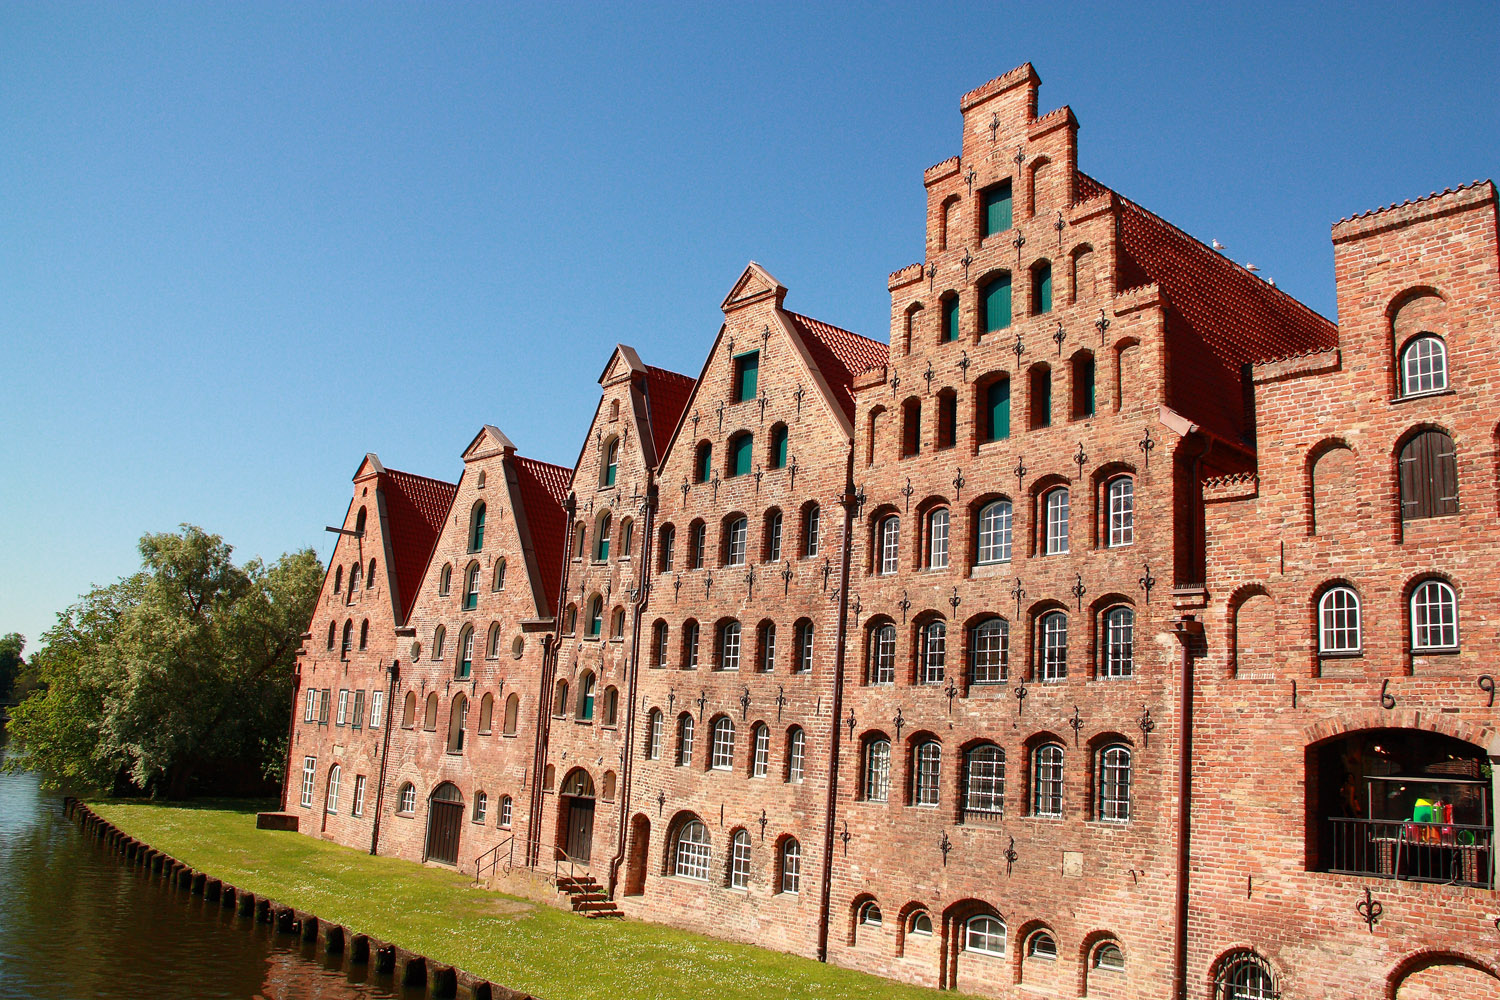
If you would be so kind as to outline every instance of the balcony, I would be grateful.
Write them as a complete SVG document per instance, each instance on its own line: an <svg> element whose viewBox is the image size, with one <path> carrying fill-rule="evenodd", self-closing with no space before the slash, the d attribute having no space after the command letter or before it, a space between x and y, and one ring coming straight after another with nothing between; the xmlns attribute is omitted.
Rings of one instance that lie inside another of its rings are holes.
<svg viewBox="0 0 1500 1000"><path fill-rule="evenodd" d="M1489 889L1493 887L1492 875L1493 827L1452 823L1387 821L1331 816L1324 820L1331 832L1331 856L1327 871L1340 874L1371 876L1401 880L1449 884Z"/></svg>

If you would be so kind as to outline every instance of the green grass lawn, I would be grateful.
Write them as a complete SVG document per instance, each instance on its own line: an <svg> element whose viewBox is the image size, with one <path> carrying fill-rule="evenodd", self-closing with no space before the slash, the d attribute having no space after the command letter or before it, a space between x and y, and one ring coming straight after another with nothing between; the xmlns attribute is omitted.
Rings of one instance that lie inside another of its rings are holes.
<svg viewBox="0 0 1500 1000"><path fill-rule="evenodd" d="M551 1000L665 1000L669 998L712 996L726 1000L765 1000L770 997L934 999L937 993L761 948L730 943L652 923L596 920L474 887L461 873L368 854L296 833L256 830L254 804L224 801L183 806L101 800L90 805L123 830L193 867L248 891L388 941L495 982Z"/></svg>

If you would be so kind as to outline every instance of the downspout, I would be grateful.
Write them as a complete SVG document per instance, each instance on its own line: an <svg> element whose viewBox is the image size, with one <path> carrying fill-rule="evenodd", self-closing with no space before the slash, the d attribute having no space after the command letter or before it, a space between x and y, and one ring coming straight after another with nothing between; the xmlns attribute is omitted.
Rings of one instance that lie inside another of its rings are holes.
<svg viewBox="0 0 1500 1000"><path fill-rule="evenodd" d="M556 672L556 663L561 647L561 627L566 601L571 563L571 549L576 510L576 496L570 493L565 505L566 518L562 554L563 563L553 610L554 631L543 638L544 650L538 704L538 723L533 756L533 770L525 865L533 868L539 861L541 843L540 827L544 801L542 785L550 736L551 708L551 691Z"/></svg>
<svg viewBox="0 0 1500 1000"><path fill-rule="evenodd" d="M616 853L609 861L608 896L614 898L618 882L619 869L625 858L627 847L627 822L630 806L630 790L632 785L635 738L636 701L641 625L649 598L651 569L653 564L654 517L657 489L649 470L647 496L642 506L642 518L645 522L633 612L632 638L626 683L626 711L620 784L617 791L618 803L617 840Z"/></svg>
<svg viewBox="0 0 1500 1000"><path fill-rule="evenodd" d="M823 860L821 878L817 957L820 962L826 962L830 922L831 892L831 871L838 790L838 769L841 749L840 736L846 655L846 642L853 517L858 501L852 479L853 447L852 441L846 462L846 487L841 503L844 513L841 558L837 639L831 713L832 722L823 843Z"/></svg>
<svg viewBox="0 0 1500 1000"><path fill-rule="evenodd" d="M389 681L383 723L384 728L375 802L375 815L369 852L372 856L378 854L378 846L383 804L383 796L387 773L387 763L395 697L399 682L399 660L394 660L388 669Z"/></svg>

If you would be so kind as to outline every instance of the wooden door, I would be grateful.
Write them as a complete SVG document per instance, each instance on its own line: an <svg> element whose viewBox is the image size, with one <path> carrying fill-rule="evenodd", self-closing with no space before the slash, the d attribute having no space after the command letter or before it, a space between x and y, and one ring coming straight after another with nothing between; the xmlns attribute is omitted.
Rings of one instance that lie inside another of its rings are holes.
<svg viewBox="0 0 1500 1000"><path fill-rule="evenodd" d="M565 852L576 861L588 862L590 858L595 802L591 799L570 798Z"/></svg>
<svg viewBox="0 0 1500 1000"><path fill-rule="evenodd" d="M427 859L457 865L458 857L459 836L463 815L463 806L461 802L446 801L434 799L431 803L426 853Z"/></svg>

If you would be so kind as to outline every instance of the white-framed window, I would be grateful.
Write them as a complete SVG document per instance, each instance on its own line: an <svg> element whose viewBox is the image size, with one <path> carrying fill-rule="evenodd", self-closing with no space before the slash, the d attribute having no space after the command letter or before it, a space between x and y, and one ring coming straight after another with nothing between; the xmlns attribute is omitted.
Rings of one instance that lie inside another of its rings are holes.
<svg viewBox="0 0 1500 1000"><path fill-rule="evenodd" d="M796 626L797 654L796 671L802 673L810 672L813 664L814 640L814 629L811 622L803 621Z"/></svg>
<svg viewBox="0 0 1500 1000"><path fill-rule="evenodd" d="M883 739L873 739L865 744L864 765L863 797L866 801L877 802L887 802L889 797L891 754L890 741Z"/></svg>
<svg viewBox="0 0 1500 1000"><path fill-rule="evenodd" d="M727 623L722 627L720 635L720 669L727 671L738 671L740 666L741 632L741 624L737 621L732 621Z"/></svg>
<svg viewBox="0 0 1500 1000"><path fill-rule="evenodd" d="M871 633L869 660L869 683L876 685L892 685L895 679L896 631L894 624L884 623Z"/></svg>
<svg viewBox="0 0 1500 1000"><path fill-rule="evenodd" d="M743 517L738 517L729 524L726 542L726 548L727 564L733 566L745 565L746 559L748 524L747 519Z"/></svg>
<svg viewBox="0 0 1500 1000"><path fill-rule="evenodd" d="M782 544L783 514L778 510L770 516L767 525L766 559L770 562L775 562L781 560Z"/></svg>
<svg viewBox="0 0 1500 1000"><path fill-rule="evenodd" d="M1267 961L1252 950L1236 950L1221 960L1215 979L1215 1000L1279 1000L1281 993L1277 990L1274 977Z"/></svg>
<svg viewBox="0 0 1500 1000"><path fill-rule="evenodd" d="M1108 547L1119 547L1131 545L1134 540L1134 484L1131 476L1119 476L1109 481L1106 488L1108 517Z"/></svg>
<svg viewBox="0 0 1500 1000"><path fill-rule="evenodd" d="M764 723L759 723L754 727L753 738L753 751L751 773L751 777L764 777L768 774L769 764L770 740L769 729Z"/></svg>
<svg viewBox="0 0 1500 1000"><path fill-rule="evenodd" d="M941 770L941 747L936 741L927 741L917 745L913 751L912 766L912 804L919 806L934 807L938 805Z"/></svg>
<svg viewBox="0 0 1500 1000"><path fill-rule="evenodd" d="M729 717L721 717L714 722L712 727L711 756L710 767L716 770L731 770L733 766L734 740L734 724Z"/></svg>
<svg viewBox="0 0 1500 1000"><path fill-rule="evenodd" d="M512 818L513 802L510 796L506 795L501 798L499 814L499 826L502 828L510 828L512 824Z"/></svg>
<svg viewBox="0 0 1500 1000"><path fill-rule="evenodd" d="M330 770L328 781L328 792L326 804L326 811L330 814L336 814L338 810L338 802L341 780L341 766L335 763Z"/></svg>
<svg viewBox="0 0 1500 1000"><path fill-rule="evenodd" d="M648 718L648 731L646 749L646 758L650 760L660 760L663 725L663 715L659 709L652 709Z"/></svg>
<svg viewBox="0 0 1500 1000"><path fill-rule="evenodd" d="M936 508L928 516L928 555L927 566L931 569L946 569L949 565L949 538L950 516L948 508Z"/></svg>
<svg viewBox="0 0 1500 1000"><path fill-rule="evenodd" d="M946 622L939 620L933 620L921 628L922 658L920 682L924 684L941 684L945 678L946 646Z"/></svg>
<svg viewBox="0 0 1500 1000"><path fill-rule="evenodd" d="M685 823L678 835L675 856L675 872L677 876L706 881L709 876L711 856L709 833L703 823L695 819Z"/></svg>
<svg viewBox="0 0 1500 1000"><path fill-rule="evenodd" d="M435 630L432 645L432 659L440 662L443 658L446 634L446 630L444 626L439 625Z"/></svg>
<svg viewBox="0 0 1500 1000"><path fill-rule="evenodd" d="M730 888L747 889L749 884L751 855L751 841L747 830L738 830L732 838L731 853Z"/></svg>
<svg viewBox="0 0 1500 1000"><path fill-rule="evenodd" d="M799 784L804 778L806 737L804 731L799 727L793 727L788 736L788 781Z"/></svg>
<svg viewBox="0 0 1500 1000"><path fill-rule="evenodd" d="M472 818L473 822L481 824L486 821L488 809L488 797L485 792L481 791L475 794L473 806L473 813Z"/></svg>
<svg viewBox="0 0 1500 1000"><path fill-rule="evenodd" d="M682 665L683 669L696 670L699 664L699 648L700 626L696 621L690 620L684 623L683 630L684 661Z"/></svg>
<svg viewBox="0 0 1500 1000"><path fill-rule="evenodd" d="M909 921L908 934L924 937L931 937L933 932L930 914L924 910L917 910L912 913Z"/></svg>
<svg viewBox="0 0 1500 1000"><path fill-rule="evenodd" d="M1122 606L1110 609L1104 614L1104 649L1100 675L1105 678L1125 678L1133 676L1133 649L1134 613L1131 608Z"/></svg>
<svg viewBox="0 0 1500 1000"><path fill-rule="evenodd" d="M378 689L371 692L369 724L370 729L378 729L382 724L384 691Z"/></svg>
<svg viewBox="0 0 1500 1000"><path fill-rule="evenodd" d="M694 721L691 715L684 713L679 719L679 733L678 766L686 766L691 764L694 748L695 732Z"/></svg>
<svg viewBox="0 0 1500 1000"><path fill-rule="evenodd" d="M340 689L338 696L336 720L336 725L341 727L346 725L347 719L348 701L349 691L346 689Z"/></svg>
<svg viewBox="0 0 1500 1000"><path fill-rule="evenodd" d="M1454 649L1458 646L1457 604L1455 592L1447 583L1435 579L1424 582L1415 589L1410 600L1412 643L1413 650Z"/></svg>
<svg viewBox="0 0 1500 1000"><path fill-rule="evenodd" d="M815 505L808 509L806 516L806 522L804 536L804 558L813 558L817 556L820 542L820 509Z"/></svg>
<svg viewBox="0 0 1500 1000"><path fill-rule="evenodd" d="M781 881L780 888L782 893L797 894L800 890L800 870L801 854L799 842L794 838L787 837L782 843L780 854Z"/></svg>
<svg viewBox="0 0 1500 1000"><path fill-rule="evenodd" d="M364 811L366 784L366 777L359 773L356 777L354 789L354 797L352 807L352 815L355 817L362 817Z"/></svg>
<svg viewBox="0 0 1500 1000"><path fill-rule="evenodd" d="M1007 500L998 500L984 506L979 513L978 539L976 558L977 564L986 565L1011 561L1013 514L1012 504Z"/></svg>
<svg viewBox="0 0 1500 1000"><path fill-rule="evenodd" d="M706 556L706 524L700 522L691 526L689 562L691 569L704 568Z"/></svg>
<svg viewBox="0 0 1500 1000"><path fill-rule="evenodd" d="M964 817L990 820L999 819L1004 816L1005 783L1005 755L1003 749L992 744L985 744L973 748L965 754Z"/></svg>
<svg viewBox="0 0 1500 1000"><path fill-rule="evenodd" d="M1060 745L1048 743L1038 747L1033 754L1033 814L1040 817L1059 818L1062 814L1064 750Z"/></svg>
<svg viewBox="0 0 1500 1000"><path fill-rule="evenodd" d="M1361 648L1361 619L1359 598L1352 588L1345 586L1334 586L1325 591L1319 601L1319 652L1333 654L1358 652Z"/></svg>
<svg viewBox="0 0 1500 1000"><path fill-rule="evenodd" d="M1028 937L1026 948L1026 954L1028 958L1054 962L1057 958L1057 947L1055 939L1047 930L1038 930Z"/></svg>
<svg viewBox="0 0 1500 1000"><path fill-rule="evenodd" d="M759 668L761 672L771 673L774 669L776 660L776 629L774 623L766 622L760 627L760 661Z"/></svg>
<svg viewBox="0 0 1500 1000"><path fill-rule="evenodd" d="M1123 972L1125 965L1123 952L1116 942L1105 941L1098 946L1093 955L1092 966L1096 969L1113 972Z"/></svg>
<svg viewBox="0 0 1500 1000"><path fill-rule="evenodd" d="M879 539L877 573L887 575L897 572L899 565L899 552L900 518L896 515L891 515L884 518L879 524Z"/></svg>
<svg viewBox="0 0 1500 1000"><path fill-rule="evenodd" d="M1067 617L1063 612L1053 611L1044 615L1039 622L1040 638L1040 647L1039 679L1044 682L1062 681L1067 675Z"/></svg>
<svg viewBox="0 0 1500 1000"><path fill-rule="evenodd" d="M300 802L303 807L311 807L315 789L316 758L311 756L304 757Z"/></svg>
<svg viewBox="0 0 1500 1000"><path fill-rule="evenodd" d="M304 723L313 723L316 717L317 705L317 697L318 693L317 689L309 688L306 693L304 717Z"/></svg>
<svg viewBox="0 0 1500 1000"><path fill-rule="evenodd" d="M1444 390L1448 387L1446 346L1442 339L1430 333L1424 333L1412 339L1403 349L1401 363L1403 396L1411 396Z"/></svg>
<svg viewBox="0 0 1500 1000"><path fill-rule="evenodd" d="M414 785L408 782L401 787L398 798L398 812L405 814L411 814L415 812L416 792Z"/></svg>
<svg viewBox="0 0 1500 1000"><path fill-rule="evenodd" d="M872 900L866 902L859 908L857 920L860 926L877 927L883 926L883 915L877 902Z"/></svg>
<svg viewBox="0 0 1500 1000"><path fill-rule="evenodd" d="M1008 676L1008 624L1003 618L993 617L978 623L971 631L970 684L993 684L1005 682Z"/></svg>
<svg viewBox="0 0 1500 1000"><path fill-rule="evenodd" d="M1043 499L1044 515L1044 536L1043 555L1066 554L1069 550L1069 490L1063 486L1047 491Z"/></svg>
<svg viewBox="0 0 1500 1000"><path fill-rule="evenodd" d="M1006 930L1004 922L989 915L980 915L969 918L965 926L964 951L994 956L1004 956L1006 946Z"/></svg>
<svg viewBox="0 0 1500 1000"><path fill-rule="evenodd" d="M1132 764L1131 750L1123 745L1111 745L1100 751L1099 768L1098 814L1101 821L1123 823L1130 819Z"/></svg>

